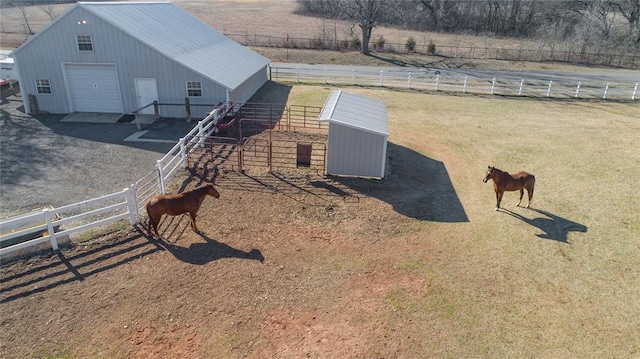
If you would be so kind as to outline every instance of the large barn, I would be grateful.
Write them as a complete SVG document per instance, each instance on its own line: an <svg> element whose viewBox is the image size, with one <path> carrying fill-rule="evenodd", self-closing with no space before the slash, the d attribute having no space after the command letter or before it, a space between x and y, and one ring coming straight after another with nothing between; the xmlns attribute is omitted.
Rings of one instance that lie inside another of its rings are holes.
<svg viewBox="0 0 640 359"><path fill-rule="evenodd" d="M269 60L233 41L170 2L79 2L24 43L12 53L18 72L18 77L27 113L34 113L36 105L39 111L61 114L77 112L130 113L156 100L160 103L181 104L188 98L190 104L214 104L222 101L245 102L267 81ZM184 106L162 106L159 113L165 117L185 117ZM192 106L192 117L203 117L212 109L202 106Z"/></svg>

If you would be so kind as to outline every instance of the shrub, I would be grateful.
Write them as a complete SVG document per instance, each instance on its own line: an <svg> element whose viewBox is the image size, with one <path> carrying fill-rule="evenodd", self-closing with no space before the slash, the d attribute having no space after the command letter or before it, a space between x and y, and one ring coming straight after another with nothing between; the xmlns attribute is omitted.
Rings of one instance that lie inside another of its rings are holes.
<svg viewBox="0 0 640 359"><path fill-rule="evenodd" d="M361 47L361 43L360 39L356 36L353 36L350 41L351 48L355 49L359 49Z"/></svg>
<svg viewBox="0 0 640 359"><path fill-rule="evenodd" d="M324 48L324 44L323 39L320 38L320 37L316 37L310 40L310 47L316 49L322 49Z"/></svg>
<svg viewBox="0 0 640 359"><path fill-rule="evenodd" d="M435 55L436 51L436 47L435 42L434 44L432 40L430 40L427 47L427 53L430 55Z"/></svg>
<svg viewBox="0 0 640 359"><path fill-rule="evenodd" d="M385 42L385 40L381 34L378 39L374 42L373 46L375 50L382 51L384 50Z"/></svg>
<svg viewBox="0 0 640 359"><path fill-rule="evenodd" d="M409 52L413 52L415 51L416 43L415 39L413 37L409 37L405 43L405 49Z"/></svg>

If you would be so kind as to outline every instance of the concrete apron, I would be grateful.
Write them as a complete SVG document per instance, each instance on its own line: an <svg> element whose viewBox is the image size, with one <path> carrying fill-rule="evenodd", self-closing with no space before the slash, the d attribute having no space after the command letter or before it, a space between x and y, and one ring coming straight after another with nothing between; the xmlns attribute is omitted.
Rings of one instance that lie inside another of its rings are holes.
<svg viewBox="0 0 640 359"><path fill-rule="evenodd" d="M80 112L70 113L59 121L63 122L94 123L117 123L119 119L125 116L121 113L98 113ZM138 115L135 121L129 122L136 124L152 124L155 120L155 115Z"/></svg>

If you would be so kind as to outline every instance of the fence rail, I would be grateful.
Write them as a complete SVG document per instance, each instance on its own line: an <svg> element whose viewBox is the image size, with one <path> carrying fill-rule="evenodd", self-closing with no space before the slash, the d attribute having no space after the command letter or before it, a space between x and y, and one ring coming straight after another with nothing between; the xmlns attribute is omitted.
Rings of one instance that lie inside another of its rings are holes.
<svg viewBox="0 0 640 359"><path fill-rule="evenodd" d="M131 225L136 224L137 205L134 200L135 196L132 190L125 189L119 192L57 208L48 208L40 211L8 218L1 221L0 226L1 231L0 242L9 243L6 247L0 249L1 255L49 241L53 250L58 249L58 240L63 237L128 218ZM28 239L11 244L12 240L18 239L23 236Z"/></svg>
<svg viewBox="0 0 640 359"><path fill-rule="evenodd" d="M382 45L373 40L369 46L373 51L384 53L417 54L432 55L445 57L475 59L489 59L511 61L555 61L596 65L613 66L629 68L640 68L640 52L633 48L617 53L591 53L580 51L569 51L558 49L504 48L481 46L441 45L437 43L435 47L428 44L415 44L414 49L408 49L405 43L394 43L385 41ZM325 50L335 50L340 51L351 50L358 51L360 46L356 45L348 39L298 38L287 36L277 36L241 34L228 34L224 35L246 46Z"/></svg>
<svg viewBox="0 0 640 359"><path fill-rule="evenodd" d="M48 241L54 251L58 249L58 242L60 238L126 219L133 225L142 221L142 216L144 212L141 208L153 195L166 192L166 184L186 162L186 154L189 149L201 144L194 139L204 138L213 132L217 123L220 119L222 111L216 109L200 122L184 137L192 139L187 141L182 139L161 159L157 161L155 169L134 183L131 187L115 193L76 203L56 208L49 208L0 220L0 256Z"/></svg>
<svg viewBox="0 0 640 359"><path fill-rule="evenodd" d="M588 99L623 100L638 100L640 96L638 83L611 82L607 83L584 82L548 81L523 79L517 80L496 77L488 78L443 76L437 72L384 70L359 69L345 70L331 67L320 68L295 67L277 64L271 66L271 76L274 81L304 83L317 83L343 85L373 86L432 91L457 92L476 94L561 98Z"/></svg>
<svg viewBox="0 0 640 359"><path fill-rule="evenodd" d="M180 169L187 168L190 154L196 154L207 146L212 146L209 142L219 123L226 115L232 112L243 116L276 117L270 121L278 121L280 129L288 130L309 127L312 118L316 119L321 108L305 106L293 106L287 107L283 104L269 104L265 107L252 104L218 104L204 119L200 121L183 137L155 164L155 168L126 189L112 194L56 208L49 208L0 220L0 256L49 241L53 250L57 250L60 238L125 219L128 219L131 225L142 222L145 215L144 206L150 198L159 193L166 194L166 185ZM310 166L315 167L319 161L313 152ZM260 161L259 156L251 160ZM156 107L160 104L154 103Z"/></svg>

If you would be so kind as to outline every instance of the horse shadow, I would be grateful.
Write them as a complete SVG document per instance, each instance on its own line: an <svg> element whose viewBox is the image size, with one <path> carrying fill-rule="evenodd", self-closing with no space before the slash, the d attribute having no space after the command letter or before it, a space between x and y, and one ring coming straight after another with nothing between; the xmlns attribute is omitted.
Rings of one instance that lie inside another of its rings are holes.
<svg viewBox="0 0 640 359"><path fill-rule="evenodd" d="M387 147L387 165L385 179L377 180L349 177L332 176L332 179L353 190L367 196L376 198L390 204L396 212L415 219L428 221L452 223L469 221L468 217L454 187L446 167L443 162L432 159L404 146L388 142Z"/></svg>
<svg viewBox="0 0 640 359"><path fill-rule="evenodd" d="M234 258L252 260L257 260L261 263L264 263L264 257L260 251L254 248L247 252L234 248L224 243L219 242L200 232L198 233L205 242L195 243L191 243L188 247L184 247L168 242L161 238L156 239L157 244L166 250L179 260L183 262L195 265L204 265L210 262L225 258Z"/></svg>
<svg viewBox="0 0 640 359"><path fill-rule="evenodd" d="M205 241L198 243L192 243L187 247L183 247L169 241L161 237L152 238L148 236L146 237L157 246L166 250L179 260L186 263L198 265L203 265L224 258L233 258L257 260L264 264L264 257L259 249L253 249L247 252L232 247L227 244L219 242L212 238L201 232L195 232ZM170 224L164 223L165 229L161 234L167 238L179 237L188 230L189 226L181 226L180 223L185 216L170 217ZM178 221L177 225L172 223L173 220Z"/></svg>
<svg viewBox="0 0 640 359"><path fill-rule="evenodd" d="M568 244L568 236L569 232L579 232L584 233L588 230L587 226L561 217L543 210L531 208L528 209L544 216L543 217L529 218L507 209L501 208L500 211L520 220L545 232L536 234L537 237L556 241Z"/></svg>

